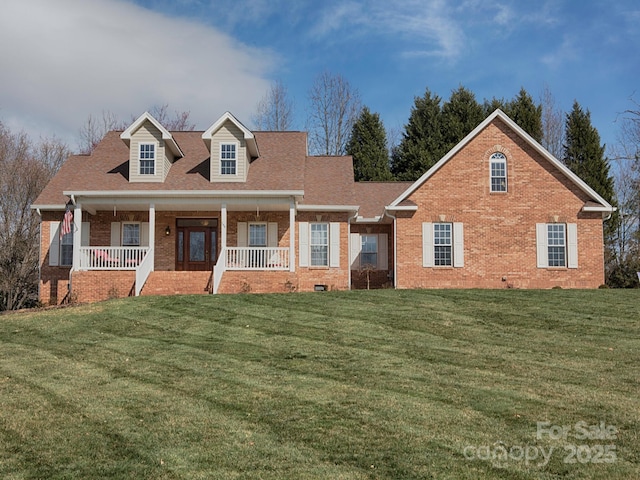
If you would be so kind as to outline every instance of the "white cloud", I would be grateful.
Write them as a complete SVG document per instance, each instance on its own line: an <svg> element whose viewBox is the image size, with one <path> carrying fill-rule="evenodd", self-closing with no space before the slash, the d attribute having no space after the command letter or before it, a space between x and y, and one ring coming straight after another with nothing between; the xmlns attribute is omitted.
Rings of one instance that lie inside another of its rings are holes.
<svg viewBox="0 0 640 480"><path fill-rule="evenodd" d="M243 46L230 37L196 21L169 17L120 0L4 0L0 20L0 58L0 119L12 128L25 129L29 133L56 134L66 140L74 139L89 114L97 114L108 109L125 120L153 106L168 103L171 109L191 112L190 119L200 128L205 129L227 109L246 122L269 85L267 78L278 59L269 51Z"/></svg>
<svg viewBox="0 0 640 480"><path fill-rule="evenodd" d="M554 51L547 54L542 57L541 60L544 64L551 68L557 68L562 66L579 58L578 52L572 37L568 35L565 35L562 42Z"/></svg>

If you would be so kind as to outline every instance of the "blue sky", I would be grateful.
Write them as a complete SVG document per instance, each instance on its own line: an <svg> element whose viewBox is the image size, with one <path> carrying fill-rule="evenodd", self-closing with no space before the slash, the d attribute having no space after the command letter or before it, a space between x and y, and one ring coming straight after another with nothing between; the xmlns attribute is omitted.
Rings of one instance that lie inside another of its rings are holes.
<svg viewBox="0 0 640 480"><path fill-rule="evenodd" d="M446 99L460 84L473 91L480 102L493 97L512 99L523 86L537 101L546 84L562 109L569 110L575 98L592 113L592 121L608 145L616 141L616 115L631 106L630 95L640 101L640 27L640 6L636 0L601 1L563 0L522 2L518 0L433 0L305 1L269 0L55 0L7 0L0 22L0 62L0 119L11 127L47 135L54 134L73 143L88 115L108 110L126 119L156 105L168 103L173 110L189 110L198 128L204 130L227 109L250 126L251 113L274 79L282 80L295 100L298 130L304 128L308 90L317 74L325 70L345 76L360 92L364 104L380 114L387 128L400 130L408 118L415 96L422 96L426 88Z"/></svg>

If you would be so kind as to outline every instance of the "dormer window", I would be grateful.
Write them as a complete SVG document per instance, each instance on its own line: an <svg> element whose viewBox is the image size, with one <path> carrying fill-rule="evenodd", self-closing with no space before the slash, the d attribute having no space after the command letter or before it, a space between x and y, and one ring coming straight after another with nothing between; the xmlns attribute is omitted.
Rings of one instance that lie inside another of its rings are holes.
<svg viewBox="0 0 640 480"><path fill-rule="evenodd" d="M220 173L223 175L236 175L237 163L237 149L235 143L222 143L220 146Z"/></svg>
<svg viewBox="0 0 640 480"><path fill-rule="evenodd" d="M151 143L139 143L139 173L142 175L155 175L155 144Z"/></svg>
<svg viewBox="0 0 640 480"><path fill-rule="evenodd" d="M506 157L503 153L497 152L490 156L490 170L491 192L507 192L507 172Z"/></svg>

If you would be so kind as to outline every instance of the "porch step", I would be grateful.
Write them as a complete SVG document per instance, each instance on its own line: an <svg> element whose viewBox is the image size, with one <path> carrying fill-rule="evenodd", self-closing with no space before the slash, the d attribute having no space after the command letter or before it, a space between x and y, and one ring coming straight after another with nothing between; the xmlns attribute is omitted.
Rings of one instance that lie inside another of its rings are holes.
<svg viewBox="0 0 640 480"><path fill-rule="evenodd" d="M210 293L211 271L155 271L150 274L141 292L141 295L165 295L188 294L206 294Z"/></svg>

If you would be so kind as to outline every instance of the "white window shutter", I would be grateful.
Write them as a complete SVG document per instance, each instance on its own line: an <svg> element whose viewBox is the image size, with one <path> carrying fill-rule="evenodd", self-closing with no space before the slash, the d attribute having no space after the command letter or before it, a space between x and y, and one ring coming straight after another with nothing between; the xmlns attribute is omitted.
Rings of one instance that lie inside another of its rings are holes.
<svg viewBox="0 0 640 480"><path fill-rule="evenodd" d="M299 264L300 267L309 267L309 258L310 254L309 245L309 222L299 222L299 250L298 254Z"/></svg>
<svg viewBox="0 0 640 480"><path fill-rule="evenodd" d="M267 226L267 247L278 247L278 222L269 222Z"/></svg>
<svg viewBox="0 0 640 480"><path fill-rule="evenodd" d="M49 262L50 266L59 266L60 245L60 241L59 237L60 233L59 229L60 225L60 222L50 222Z"/></svg>
<svg viewBox="0 0 640 480"><path fill-rule="evenodd" d="M150 227L149 222L141 222L140 231L140 246L149 246L149 231Z"/></svg>
<svg viewBox="0 0 640 480"><path fill-rule="evenodd" d="M543 223L537 223L536 226L536 233L537 255L537 268L548 268L549 265L548 260L547 237L547 224Z"/></svg>
<svg viewBox="0 0 640 480"><path fill-rule="evenodd" d="M359 233L350 233L350 260L351 270L359 270L360 266L361 241L361 237Z"/></svg>
<svg viewBox="0 0 640 480"><path fill-rule="evenodd" d="M453 254L453 267L464 267L464 234L463 223L459 222L455 222L453 225L453 245L454 249Z"/></svg>
<svg viewBox="0 0 640 480"><path fill-rule="evenodd" d="M120 222L111 222L111 246L121 246L121 237L120 232L121 226Z"/></svg>
<svg viewBox="0 0 640 480"><path fill-rule="evenodd" d="M340 267L340 222L330 222L329 240L330 244L329 251L329 267Z"/></svg>
<svg viewBox="0 0 640 480"><path fill-rule="evenodd" d="M422 235L423 257L423 267L434 267L434 259L433 236L433 223L429 222L423 222L422 225Z"/></svg>
<svg viewBox="0 0 640 480"><path fill-rule="evenodd" d="M237 222L237 247L246 247L248 244L248 227L247 222Z"/></svg>
<svg viewBox="0 0 640 480"><path fill-rule="evenodd" d="M569 223L566 225L567 229L567 250L568 268L578 268L577 231L577 224L573 223Z"/></svg>
<svg viewBox="0 0 640 480"><path fill-rule="evenodd" d="M384 270L382 271L388 270L388 234L379 234L378 237L378 267L377 265L378 270Z"/></svg>
<svg viewBox="0 0 640 480"><path fill-rule="evenodd" d="M81 246L89 246L90 244L90 222L82 222L82 224L81 229L82 227L81 236Z"/></svg>

